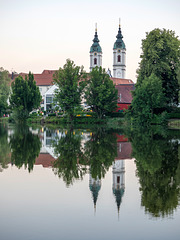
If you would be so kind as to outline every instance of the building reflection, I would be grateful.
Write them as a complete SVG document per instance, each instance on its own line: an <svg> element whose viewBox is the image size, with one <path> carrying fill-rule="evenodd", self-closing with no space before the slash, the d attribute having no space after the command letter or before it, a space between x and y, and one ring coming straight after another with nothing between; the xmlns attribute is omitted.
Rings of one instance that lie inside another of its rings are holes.
<svg viewBox="0 0 180 240"><path fill-rule="evenodd" d="M125 164L124 160L122 160L118 159L120 160L115 160L113 164L112 170L113 180L113 184L112 188L114 196L115 196L118 212L119 214L120 207L122 200L123 194L124 196L125 186Z"/></svg>
<svg viewBox="0 0 180 240"><path fill-rule="evenodd" d="M133 146L133 156L136 160L137 174L141 186L142 198L141 204L145 207L145 211L156 217L170 215L178 205L180 168L178 150L179 152L179 135L174 138L170 135L150 134L133 134L129 136L131 144L123 134L114 134L116 138L112 138L112 133L100 130L99 136L96 132L91 133L90 130L73 130L69 135L67 130L50 130L44 126L40 129L24 128L14 128L11 124L6 127L2 125L0 129L0 170L5 169L10 164L14 165L19 168L24 167L33 172L33 165L41 165L46 168L60 168L62 175L58 175L66 182L61 176L65 174L65 177L70 176L71 184L77 179L83 179L89 169L89 188L92 195L92 205L96 208L102 187L103 179L108 170L112 165L112 195L118 214L125 194L125 165L127 159L131 159L132 148ZM57 144L61 152L54 151ZM62 161L58 162L58 166L54 164L61 157ZM77 156L71 161L72 156ZM59 141L64 139L66 141ZM64 161L65 157L67 161Z"/></svg>
<svg viewBox="0 0 180 240"><path fill-rule="evenodd" d="M125 136L121 134L115 134L117 141L117 153L115 158L112 164L112 191L117 207L118 215L120 211L120 207L125 190L125 162L127 159L131 159L131 155L132 151L131 144ZM41 165L44 167L53 167L54 162L57 160L58 156L55 152L53 143L57 142L60 138L65 136L67 133L66 129L62 131L56 130L53 131L45 128L42 128L38 133L42 143L42 146L38 157L35 162L35 165ZM89 188L91 192L94 207L94 211L96 211L96 207L100 190L101 190L101 185L103 180L98 177L93 178L89 169ZM88 131L83 130L80 134L81 134L81 151L85 154L86 143L91 140L92 133ZM73 134L77 134L74 131Z"/></svg>
<svg viewBox="0 0 180 240"><path fill-rule="evenodd" d="M117 140L117 156L114 160L112 166L112 191L116 202L118 214L119 216L120 208L120 207L125 190L125 161L129 159L132 159L131 155L132 153L132 149L131 144L125 136L123 135L116 134ZM101 189L101 180L97 178L92 178L91 174L89 174L89 187L92 193L92 197L94 205L95 210L96 206L100 189Z"/></svg>
<svg viewBox="0 0 180 240"><path fill-rule="evenodd" d="M92 194L92 197L94 205L94 210L96 213L96 204L98 197L99 192L101 188L101 180L97 177L96 179L92 178L91 173L89 176L89 188Z"/></svg>
<svg viewBox="0 0 180 240"><path fill-rule="evenodd" d="M121 202L122 202L122 198L124 194L125 188L125 160L130 159L131 159L132 149L130 141L129 143L127 138L123 135L116 134L117 140L117 156L114 161L112 167L112 175L113 183L112 190L115 197L116 202L117 206L118 214L119 214Z"/></svg>

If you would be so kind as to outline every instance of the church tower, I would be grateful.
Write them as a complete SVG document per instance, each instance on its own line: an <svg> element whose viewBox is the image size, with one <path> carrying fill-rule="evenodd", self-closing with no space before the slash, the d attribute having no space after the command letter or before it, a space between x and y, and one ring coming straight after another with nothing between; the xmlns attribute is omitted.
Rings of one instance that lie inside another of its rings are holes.
<svg viewBox="0 0 180 240"><path fill-rule="evenodd" d="M118 212L119 215L120 206L122 201L123 194L124 196L125 184L125 169L124 160L115 160L113 164L112 170L113 176L113 188L112 186L114 196L115 196Z"/></svg>
<svg viewBox="0 0 180 240"><path fill-rule="evenodd" d="M124 43L122 39L123 39L123 35L122 37L120 22L119 24L119 28L118 33L116 37L117 39L115 43L114 42L113 53L113 77L118 78L125 78L126 76L126 48Z"/></svg>
<svg viewBox="0 0 180 240"><path fill-rule="evenodd" d="M90 173L89 183L89 187L91 192L92 192L92 196L94 205L94 211L96 211L96 204L98 197L99 192L101 188L101 180L97 177L96 179L92 178L91 174Z"/></svg>
<svg viewBox="0 0 180 240"><path fill-rule="evenodd" d="M90 70L91 72L93 68L97 66L99 67L101 66L102 68L102 50L100 44L99 46L99 41L97 33L97 23L96 25L95 34L94 36L93 43L90 49Z"/></svg>

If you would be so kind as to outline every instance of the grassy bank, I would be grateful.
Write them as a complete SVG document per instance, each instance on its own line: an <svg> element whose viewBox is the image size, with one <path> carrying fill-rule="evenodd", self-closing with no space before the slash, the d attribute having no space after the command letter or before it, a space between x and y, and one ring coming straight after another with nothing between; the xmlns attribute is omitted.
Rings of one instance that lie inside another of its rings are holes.
<svg viewBox="0 0 180 240"><path fill-rule="evenodd" d="M60 118L55 116L51 116L44 118L41 116L35 116L37 117L30 118L29 117L27 121L28 125L50 125L54 126L61 125L59 126L70 124L76 125L74 126L79 127L89 127L95 125L97 125L106 126L106 127L115 129L120 128L124 125L124 118L111 117L107 117L103 119L99 119L94 117L76 117L73 122L70 121L66 118Z"/></svg>
<svg viewBox="0 0 180 240"><path fill-rule="evenodd" d="M6 117L1 117L0 120L0 122L8 122L8 119L10 118Z"/></svg>

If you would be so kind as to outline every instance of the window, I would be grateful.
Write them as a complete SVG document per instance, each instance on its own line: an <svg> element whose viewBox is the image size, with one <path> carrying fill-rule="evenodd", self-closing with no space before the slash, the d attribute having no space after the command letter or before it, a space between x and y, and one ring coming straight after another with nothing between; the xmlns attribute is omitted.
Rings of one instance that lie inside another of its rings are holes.
<svg viewBox="0 0 180 240"><path fill-rule="evenodd" d="M94 65L97 65L97 58L94 58Z"/></svg>
<svg viewBox="0 0 180 240"><path fill-rule="evenodd" d="M120 181L120 176L117 176L117 182L119 185Z"/></svg>
<svg viewBox="0 0 180 240"><path fill-rule="evenodd" d="M52 103L53 101L52 97L46 97L46 103Z"/></svg>
<svg viewBox="0 0 180 240"><path fill-rule="evenodd" d="M121 97L122 97L120 92L119 99L120 103L121 101Z"/></svg>
<svg viewBox="0 0 180 240"><path fill-rule="evenodd" d="M119 146L119 152L121 152L121 143Z"/></svg>
<svg viewBox="0 0 180 240"><path fill-rule="evenodd" d="M117 61L120 62L121 62L121 56L119 54L118 57Z"/></svg>

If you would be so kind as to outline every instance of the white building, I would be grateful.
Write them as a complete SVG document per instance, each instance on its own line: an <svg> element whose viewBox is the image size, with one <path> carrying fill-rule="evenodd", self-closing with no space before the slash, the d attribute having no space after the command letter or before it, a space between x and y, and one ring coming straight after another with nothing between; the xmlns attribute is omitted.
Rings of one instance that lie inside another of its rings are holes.
<svg viewBox="0 0 180 240"><path fill-rule="evenodd" d="M125 165L124 160L115 160L113 164L112 172L113 174L113 193L115 197L118 210L118 214L119 212L122 199L123 194L124 196L125 184Z"/></svg>
<svg viewBox="0 0 180 240"><path fill-rule="evenodd" d="M90 49L90 70L91 72L93 68L97 66L99 67L101 66L102 68L102 50L100 44L99 46L99 41L97 33L97 28L96 26L94 38L93 41L93 43Z"/></svg>
<svg viewBox="0 0 180 240"><path fill-rule="evenodd" d="M50 89L53 84L53 76L55 72L55 70L45 70L40 74L32 74L34 75L34 79L36 83L37 87L38 86L42 97L41 108L45 106L44 105L45 93ZM27 73L21 73L19 74L15 74L15 75L13 74L11 78L12 80L13 82L18 75L19 75L23 77L25 80L25 76L29 74Z"/></svg>
<svg viewBox="0 0 180 240"><path fill-rule="evenodd" d="M123 37L121 32L121 28L119 23L119 28L118 33L116 37L117 39L115 43L114 42L113 53L113 77L116 78L125 78L126 76L126 48L124 43L122 39Z"/></svg>
<svg viewBox="0 0 180 240"><path fill-rule="evenodd" d="M51 108L52 108L52 104L55 102L53 100L55 95L56 89L57 89L59 88L55 85L51 86L49 90L44 94L44 111L46 111Z"/></svg>

